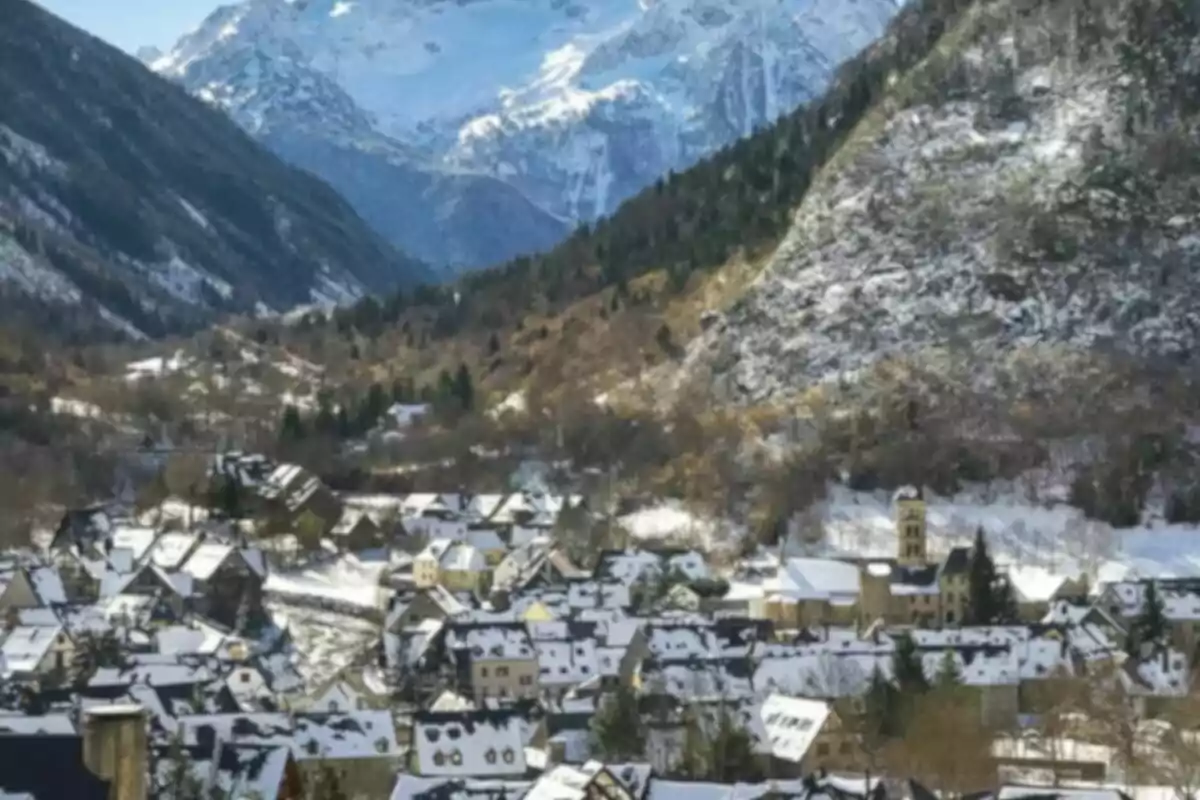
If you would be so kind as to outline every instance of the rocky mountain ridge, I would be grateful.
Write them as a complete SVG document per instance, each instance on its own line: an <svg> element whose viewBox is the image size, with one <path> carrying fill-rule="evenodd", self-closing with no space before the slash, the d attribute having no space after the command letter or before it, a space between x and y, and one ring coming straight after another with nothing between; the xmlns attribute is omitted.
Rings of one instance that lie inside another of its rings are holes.
<svg viewBox="0 0 1200 800"><path fill-rule="evenodd" d="M1193 154L1200 68L1200 28L1175 0L1155 0L1143 7L1125 0L1030 2L1023 0L976 1L919 68L900 76L809 190L785 239L749 291L690 346L681 374L710 382L723 397L742 404L780 400L825 381L849 379L886 360L939 358L950 352L974 363L973 373L983 376L1004 359L1041 348L1092 356L1114 354L1162 364L1190 364L1200 337L1200 287L1193 277L1200 251L1199 162ZM1146 20L1158 20L1164 29L1152 32Z"/></svg>
<svg viewBox="0 0 1200 800"><path fill-rule="evenodd" d="M227 110L241 125L290 160L323 176L346 195L374 226L417 255L439 263L480 266L551 246L572 226L610 214L619 203L673 170L678 170L770 122L821 91L836 65L875 38L898 9L895 0L656 0L538 0L532 4L495 0L464 4L328 0L250 0L221 9L151 66L206 100Z"/></svg>
<svg viewBox="0 0 1200 800"><path fill-rule="evenodd" d="M288 309L298 303L350 301L367 293L432 279L429 268L397 252L368 228L343 199L317 179L283 163L227 119L124 54L24 0L6 0L0 37L0 286L5 303L34 303L71 311L65 315L137 337L204 323L223 313Z"/></svg>

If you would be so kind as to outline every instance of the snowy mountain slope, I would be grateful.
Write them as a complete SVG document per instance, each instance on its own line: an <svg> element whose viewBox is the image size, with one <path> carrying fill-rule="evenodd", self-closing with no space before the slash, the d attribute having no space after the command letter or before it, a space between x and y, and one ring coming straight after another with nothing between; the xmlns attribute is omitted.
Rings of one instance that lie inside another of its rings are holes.
<svg viewBox="0 0 1200 800"><path fill-rule="evenodd" d="M624 198L796 107L823 87L834 66L876 37L897 9L895 0L485 0L473 3L309 0L249 0L221 9L151 66L200 96L223 107L256 136L281 128L319 137L335 150L357 149L370 159L424 173L448 207L475 192L530 199L532 205L496 201L494 230L510 232L502 255L541 248L571 225L610 213ZM337 185L348 160L310 151L303 164ZM357 207L380 203L388 188L359 184ZM488 250L470 242L474 231L438 220L441 231L468 241L465 252ZM427 220L419 206L392 213L403 229L404 215ZM411 235L397 230L393 240L409 246Z"/></svg>
<svg viewBox="0 0 1200 800"><path fill-rule="evenodd" d="M335 192L310 176L284 164L220 115L121 53L23 0L5 3L5 23L0 32L0 289L7 303L26 302L81 309L76 318L137 336L204 322L218 314L265 306L280 308L321 299L346 299L430 276L428 268L401 255L370 230Z"/></svg>
<svg viewBox="0 0 1200 800"><path fill-rule="evenodd" d="M1118 351L1144 357L1187 361L1198 340L1200 287L1193 277L1200 249L1197 236L1199 165L1190 153L1195 131L1179 115L1194 107L1197 31L1189 21L1173 33L1138 40L1133 2L1101 0L1084 12L1068 0L1033 5L1019 0L980 0L919 71L900 78L805 197L787 237L742 301L692 345L684 372L708 375L729 399L751 402L780 398L817 381L848 375L890 356L917 356L939 347L969 348L981 370L1003 353L1041 344L1065 345L1080 352ZM1148 74L1140 64L1172 63L1172 69Z"/></svg>

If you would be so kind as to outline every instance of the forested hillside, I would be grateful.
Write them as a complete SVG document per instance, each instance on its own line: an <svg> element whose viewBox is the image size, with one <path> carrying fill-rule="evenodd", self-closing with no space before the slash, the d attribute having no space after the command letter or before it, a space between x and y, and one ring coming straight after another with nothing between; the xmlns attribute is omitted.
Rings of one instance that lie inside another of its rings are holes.
<svg viewBox="0 0 1200 800"><path fill-rule="evenodd" d="M970 4L969 0L919 0L903 9L882 39L842 67L831 89L819 100L681 174L673 174L621 206L611 217L577 232L548 254L520 258L500 267L466 276L454 285L421 288L392 296L380 303L368 300L334 318L335 337L315 315L299 328L278 333L319 360L331 359L354 370L356 362L372 375L404 373L408 378L433 381L439 368L451 371L465 361L484 387L510 387L540 376L550 383L561 370L594 359L622 361L625 366L640 367L674 355L694 330L703 307L728 296L734 287L723 275L719 287L709 281L717 268L737 263L736 275L745 275L778 244L812 181L875 102L885 95L889 78L918 65ZM613 356L611 349L627 345L634 355Z"/></svg>

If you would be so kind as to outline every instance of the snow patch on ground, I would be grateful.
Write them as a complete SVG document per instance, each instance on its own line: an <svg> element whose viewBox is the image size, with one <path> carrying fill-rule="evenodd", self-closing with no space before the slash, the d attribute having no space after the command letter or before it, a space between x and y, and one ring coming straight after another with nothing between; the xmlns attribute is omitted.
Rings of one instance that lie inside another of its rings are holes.
<svg viewBox="0 0 1200 800"><path fill-rule="evenodd" d="M383 603L379 582L381 576L388 567L387 560L361 560L355 555L349 554L341 556L330 562L292 572L272 571L267 580L265 588L268 593L282 597L297 596L361 607L365 610L379 610Z"/></svg>
<svg viewBox="0 0 1200 800"><path fill-rule="evenodd" d="M320 307L327 308L352 304L362 298L364 294L362 287L338 281L326 273L320 273L315 276L314 283L310 291L310 296L314 304Z"/></svg>
<svg viewBox="0 0 1200 800"><path fill-rule="evenodd" d="M999 564L1024 570L1032 581L1041 572L1072 577L1084 573L1094 580L1117 580L1129 575L1200 577L1200 526L1167 524L1156 513L1148 513L1142 527L1117 530L1102 522L1086 519L1081 511L1058 501L1034 505L1015 491L997 493L995 486L989 489L973 488L949 498L927 496L927 518L931 558L943 557L952 547L970 545L978 528L982 528ZM857 492L836 485L821 508L826 547L830 553L872 557L894 557L897 549L893 506L889 494Z"/></svg>
<svg viewBox="0 0 1200 800"><path fill-rule="evenodd" d="M679 541L711 543L718 526L713 520L700 517L689 511L678 501L668 501L663 504L639 510L619 518L618 523L637 541Z"/></svg>
<svg viewBox="0 0 1200 800"><path fill-rule="evenodd" d="M177 199L181 206L191 219L200 227L205 230L211 230L211 225L207 217L203 214L194 206L185 199L177 196Z"/></svg>
<svg viewBox="0 0 1200 800"><path fill-rule="evenodd" d="M41 263L29 253L10 235L0 227L0 282L12 283L21 291L37 298L74 304L79 302L82 296L80 290L69 280L59 272Z"/></svg>
<svg viewBox="0 0 1200 800"><path fill-rule="evenodd" d="M9 165L25 170L28 175L30 168L60 176L66 174L67 168L63 162L53 157L45 147L18 134L7 126L0 124L0 155Z"/></svg>
<svg viewBox="0 0 1200 800"><path fill-rule="evenodd" d="M85 419L101 419L105 416L103 410L95 404L76 399L57 396L50 399L51 412L57 414Z"/></svg>
<svg viewBox="0 0 1200 800"><path fill-rule="evenodd" d="M278 628L288 630L293 640L299 658L295 665L304 680L308 690L315 689L360 657L362 653L377 642L380 634L378 626L372 622L349 615L291 605L279 599L272 599L265 604L273 622Z"/></svg>
<svg viewBox="0 0 1200 800"><path fill-rule="evenodd" d="M176 255L165 264L149 267L148 273L151 280L177 299L192 305L203 305L205 301L203 290L206 286L222 298L227 299L232 296L232 286L226 282L192 266Z"/></svg>

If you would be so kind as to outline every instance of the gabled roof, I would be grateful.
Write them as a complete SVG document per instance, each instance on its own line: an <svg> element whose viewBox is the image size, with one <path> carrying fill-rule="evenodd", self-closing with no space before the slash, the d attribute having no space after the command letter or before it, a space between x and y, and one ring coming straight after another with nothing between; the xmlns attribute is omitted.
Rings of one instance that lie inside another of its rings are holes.
<svg viewBox="0 0 1200 800"><path fill-rule="evenodd" d="M4 675L9 676L15 674L29 674L34 672L63 632L61 624L53 626L18 626L10 630L0 646L0 653Z"/></svg>
<svg viewBox="0 0 1200 800"><path fill-rule="evenodd" d="M798 763L802 761L829 717L831 707L825 702L786 696L772 693L762 704L759 714L772 755L782 760Z"/></svg>
<svg viewBox="0 0 1200 800"><path fill-rule="evenodd" d="M852 564L832 559L788 558L779 573L779 593L789 599L797 601L810 600L824 600L832 602L851 602L857 600L859 594L860 576L858 568Z"/></svg>
<svg viewBox="0 0 1200 800"><path fill-rule="evenodd" d="M972 551L970 547L962 546L956 546L951 549L944 560L941 566L941 574L948 576L956 576L964 574L968 571L970 565L971 553Z"/></svg>
<svg viewBox="0 0 1200 800"><path fill-rule="evenodd" d="M525 718L515 709L435 712L426 711L415 714L413 720L413 744L416 751L419 773L424 776L520 776L526 772L524 732L527 725Z"/></svg>

